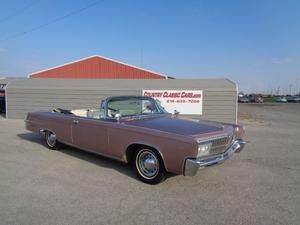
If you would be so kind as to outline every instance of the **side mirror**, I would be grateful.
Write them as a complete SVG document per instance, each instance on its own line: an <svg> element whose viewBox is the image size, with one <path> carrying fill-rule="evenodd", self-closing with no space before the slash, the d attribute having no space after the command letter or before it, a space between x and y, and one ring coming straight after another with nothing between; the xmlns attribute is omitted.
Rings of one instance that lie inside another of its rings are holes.
<svg viewBox="0 0 300 225"><path fill-rule="evenodd" d="M174 111L173 116L175 117L179 117L177 116L181 113L179 111L175 110Z"/></svg>
<svg viewBox="0 0 300 225"><path fill-rule="evenodd" d="M123 117L122 116L120 113L116 113L118 114L114 114L116 115L114 116L117 121L121 121L119 120Z"/></svg>

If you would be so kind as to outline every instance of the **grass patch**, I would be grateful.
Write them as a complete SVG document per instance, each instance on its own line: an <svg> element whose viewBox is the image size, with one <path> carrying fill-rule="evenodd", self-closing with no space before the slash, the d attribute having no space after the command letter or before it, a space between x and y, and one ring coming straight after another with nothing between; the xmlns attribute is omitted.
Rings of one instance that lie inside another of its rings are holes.
<svg viewBox="0 0 300 225"><path fill-rule="evenodd" d="M264 102L276 102L276 98L274 97L265 97L263 98Z"/></svg>

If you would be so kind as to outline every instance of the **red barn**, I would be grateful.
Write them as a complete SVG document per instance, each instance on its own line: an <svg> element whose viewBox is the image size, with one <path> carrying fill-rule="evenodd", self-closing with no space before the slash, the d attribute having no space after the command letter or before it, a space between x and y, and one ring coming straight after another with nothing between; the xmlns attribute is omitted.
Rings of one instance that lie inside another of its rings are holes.
<svg viewBox="0 0 300 225"><path fill-rule="evenodd" d="M86 58L69 63L63 65L29 74L29 78L53 78L76 79L167 79L168 77L164 75L157 73L144 69L133 66L100 56L92 56L87 58Z"/></svg>

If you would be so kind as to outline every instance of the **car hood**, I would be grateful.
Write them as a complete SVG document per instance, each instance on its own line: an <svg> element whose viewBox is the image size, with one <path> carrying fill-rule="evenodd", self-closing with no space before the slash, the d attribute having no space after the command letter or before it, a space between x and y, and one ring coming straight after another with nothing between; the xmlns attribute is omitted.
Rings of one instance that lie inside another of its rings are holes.
<svg viewBox="0 0 300 225"><path fill-rule="evenodd" d="M175 118L168 116L162 116L160 117L154 117L138 119L134 120L124 121L124 123L128 125L146 128L157 130L164 132L172 133L180 135L191 136L195 137L200 136L203 134L212 133L220 133L225 130L225 125L218 123L203 121L199 121L188 119L183 119Z"/></svg>

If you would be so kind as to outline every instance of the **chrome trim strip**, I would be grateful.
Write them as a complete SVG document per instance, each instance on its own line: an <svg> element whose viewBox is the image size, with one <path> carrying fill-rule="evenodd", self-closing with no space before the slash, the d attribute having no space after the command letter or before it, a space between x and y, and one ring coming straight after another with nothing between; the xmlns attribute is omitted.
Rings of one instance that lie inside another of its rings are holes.
<svg viewBox="0 0 300 225"><path fill-rule="evenodd" d="M199 144L200 144L216 140L224 138L226 138L232 135L232 134L229 135L227 134L223 135L218 135L220 136L217 135L207 139L203 140L198 139L197 142Z"/></svg>
<svg viewBox="0 0 300 225"><path fill-rule="evenodd" d="M229 158L235 153L237 153L241 152L244 147L246 143L247 142L241 139L236 139L224 153L216 155L203 157L195 159L189 159L191 158L186 159L185 164L184 173L182 173L186 176L192 176L196 174L199 168L202 168L223 162Z"/></svg>
<svg viewBox="0 0 300 225"><path fill-rule="evenodd" d="M74 148L80 151L81 151L97 155L100 155L98 156L109 158L120 162L127 163L125 160L116 156L109 155L104 153L100 153L97 151L92 150L85 148L79 147L71 143L63 141L59 141L62 143L66 145Z"/></svg>

